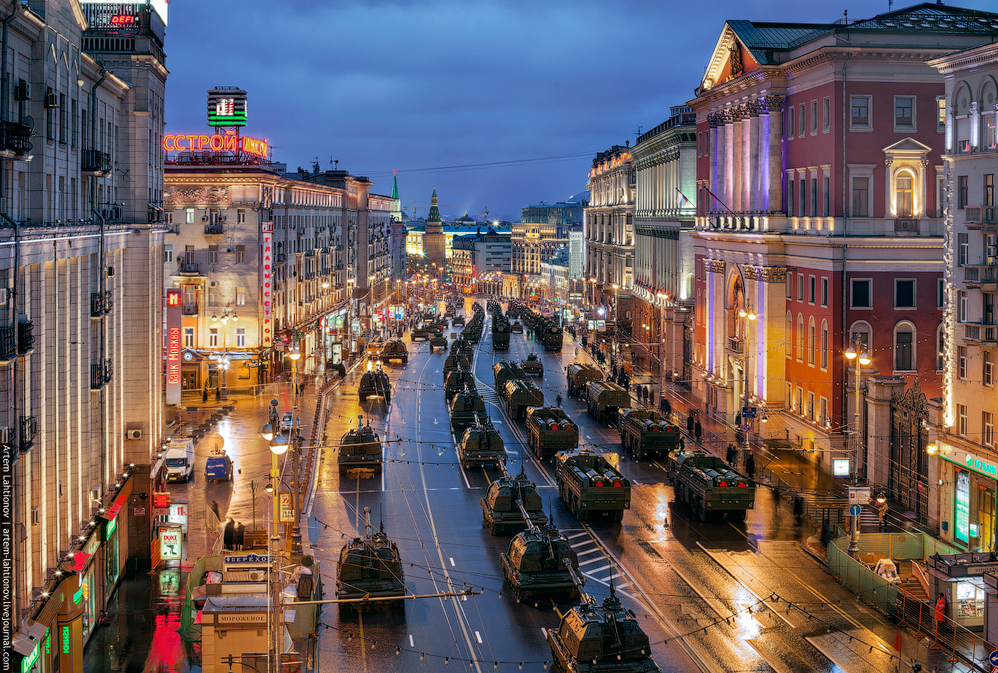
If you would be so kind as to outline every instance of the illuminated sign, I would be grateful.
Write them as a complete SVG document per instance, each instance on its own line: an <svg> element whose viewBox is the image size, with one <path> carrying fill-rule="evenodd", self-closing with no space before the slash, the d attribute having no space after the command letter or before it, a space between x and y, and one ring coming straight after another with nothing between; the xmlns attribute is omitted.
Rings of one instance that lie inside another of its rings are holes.
<svg viewBox="0 0 998 673"><path fill-rule="evenodd" d="M144 0L141 2L130 2L126 1L110 2L107 0L80 0L82 5L83 4L113 5L116 12L128 11L128 6L134 7L136 12L146 4L150 5L163 22L165 27L168 23L168 10L169 0ZM124 25L135 25L137 20L132 23Z"/></svg>
<svg viewBox="0 0 998 673"><path fill-rule="evenodd" d="M292 494L288 492L283 492L279 494L279 503L280 507L279 512L279 521L282 523L294 523L294 511Z"/></svg>
<svg viewBox="0 0 998 673"><path fill-rule="evenodd" d="M163 560L179 560L182 556L182 531L180 527L164 527L160 529L160 558Z"/></svg>
<svg viewBox="0 0 998 673"><path fill-rule="evenodd" d="M266 157L268 153L268 145L267 141L244 136L240 137L228 134L201 135L197 134L170 134L163 137L163 149L167 152L234 152L239 151L261 157Z"/></svg>
<svg viewBox="0 0 998 673"><path fill-rule="evenodd" d="M968 472L962 471L957 471L956 478L955 503L955 539L965 544L969 542L970 489L970 476Z"/></svg>
<svg viewBox="0 0 998 673"><path fill-rule="evenodd" d="M170 505L170 492L166 491L159 491L152 494L154 508L168 508Z"/></svg>
<svg viewBox="0 0 998 673"><path fill-rule="evenodd" d="M247 122L247 97L245 91L237 88L216 88L208 91L207 105L208 121L208 126L225 127L245 126Z"/></svg>
<svg viewBox="0 0 998 673"><path fill-rule="evenodd" d="M76 573L80 573L86 567L87 563L92 556L91 554L83 552L76 552L70 560L69 565L69 571Z"/></svg>
<svg viewBox="0 0 998 673"><path fill-rule="evenodd" d="M82 601L84 592L82 585L79 590L73 595L73 604L76 605Z"/></svg>
<svg viewBox="0 0 998 673"><path fill-rule="evenodd" d="M137 18L133 15L115 15L110 18L111 25L116 27L133 26L137 23Z"/></svg>
<svg viewBox="0 0 998 673"><path fill-rule="evenodd" d="M62 654L69 654L70 650L70 633L69 626L63 626L61 630Z"/></svg>
<svg viewBox="0 0 998 673"><path fill-rule="evenodd" d="M262 308L261 345L265 347L271 346L273 342L272 319L273 304L272 299L273 221L261 221L261 240L262 248L261 252L260 277Z"/></svg>
<svg viewBox="0 0 998 673"><path fill-rule="evenodd" d="M168 289L166 295L167 350L166 355L166 405L178 405L181 401L181 362L180 358L182 317L180 304L181 294L181 289Z"/></svg>

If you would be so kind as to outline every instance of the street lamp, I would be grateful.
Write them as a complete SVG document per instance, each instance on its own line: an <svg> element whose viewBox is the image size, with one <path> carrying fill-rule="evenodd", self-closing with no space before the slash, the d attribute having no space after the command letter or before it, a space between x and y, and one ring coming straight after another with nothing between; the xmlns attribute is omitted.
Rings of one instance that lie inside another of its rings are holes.
<svg viewBox="0 0 998 673"><path fill-rule="evenodd" d="M759 317L749 305L745 305L740 310L738 315L744 320L744 332L745 338L743 360L742 405L742 410L743 414L738 414L743 423L742 429L743 439L743 454L747 460L750 450L749 433L748 429L750 425L747 420L743 415L745 410L748 406L750 374L750 332L749 325Z"/></svg>
<svg viewBox="0 0 998 673"><path fill-rule="evenodd" d="M855 361L856 379L856 403L853 427L854 444L853 455L853 484L858 486L858 465L862 439L860 431L860 420L861 404L860 393L862 367L871 364L872 360L860 340L856 339L844 354L849 361ZM851 557L855 558L859 550L858 540L860 519L859 515L853 515L849 547L847 551Z"/></svg>

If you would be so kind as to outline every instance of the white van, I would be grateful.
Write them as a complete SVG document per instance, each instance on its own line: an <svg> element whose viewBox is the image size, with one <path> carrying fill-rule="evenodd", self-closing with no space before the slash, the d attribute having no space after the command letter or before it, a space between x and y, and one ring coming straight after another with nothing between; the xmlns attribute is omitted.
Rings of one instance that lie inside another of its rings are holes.
<svg viewBox="0 0 998 673"><path fill-rule="evenodd" d="M194 442L189 439L173 439L167 445L165 454L166 482L189 481L193 474L194 460Z"/></svg>

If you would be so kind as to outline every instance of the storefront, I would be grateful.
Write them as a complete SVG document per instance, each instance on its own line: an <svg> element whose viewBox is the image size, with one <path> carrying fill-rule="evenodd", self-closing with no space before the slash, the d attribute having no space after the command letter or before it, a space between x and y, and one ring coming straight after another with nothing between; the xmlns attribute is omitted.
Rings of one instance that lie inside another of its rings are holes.
<svg viewBox="0 0 998 673"><path fill-rule="evenodd" d="M980 631L985 629L987 593L994 590L985 582L985 574L998 571L998 562L993 561L990 553L966 553L951 555L934 555L928 558L927 568L929 576L933 579L934 589L933 596L940 592L945 595L947 607L947 616L959 624L971 630Z"/></svg>
<svg viewBox="0 0 998 673"><path fill-rule="evenodd" d="M995 544L996 536L996 493L998 489L998 461L940 442L938 446L938 455L942 460L940 467L940 476L943 484L951 484L951 498L943 500L944 510L941 514L943 538L971 551L990 551Z"/></svg>

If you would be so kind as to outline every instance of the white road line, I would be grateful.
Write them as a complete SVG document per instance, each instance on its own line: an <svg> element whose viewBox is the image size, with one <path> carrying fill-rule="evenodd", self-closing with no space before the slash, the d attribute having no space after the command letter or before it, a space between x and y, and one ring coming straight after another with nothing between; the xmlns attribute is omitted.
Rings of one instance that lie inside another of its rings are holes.
<svg viewBox="0 0 998 673"><path fill-rule="evenodd" d="M479 632L476 629L475 634L477 641L479 644L483 644L483 641Z"/></svg>
<svg viewBox="0 0 998 673"><path fill-rule="evenodd" d="M592 570L585 573L589 576L592 577L593 574L599 573L606 570L612 568L611 564L607 564L601 567Z"/></svg>
<svg viewBox="0 0 998 673"><path fill-rule="evenodd" d="M580 533L579 533L567 536L566 535L567 539L572 539L584 536L588 536L588 532L582 532Z"/></svg>
<svg viewBox="0 0 998 673"><path fill-rule="evenodd" d="M547 638L547 632L546 628L541 627L543 628L540 629L543 635L546 641Z"/></svg>
<svg viewBox="0 0 998 673"><path fill-rule="evenodd" d="M454 567L455 565L454 561L452 557L449 557L449 560L451 567Z"/></svg>
<svg viewBox="0 0 998 673"><path fill-rule="evenodd" d="M576 545L571 545L573 549L575 549L577 554L586 554L599 549L597 544L587 541ZM584 547L590 547L592 548L583 550Z"/></svg>
<svg viewBox="0 0 998 673"><path fill-rule="evenodd" d="M414 647L414 640L412 635L410 633L409 637L410 643L410 647Z"/></svg>
<svg viewBox="0 0 998 673"><path fill-rule="evenodd" d="M599 562L605 560L605 558L601 555L598 557L587 561L581 562L578 564L580 567L586 565Z"/></svg>

